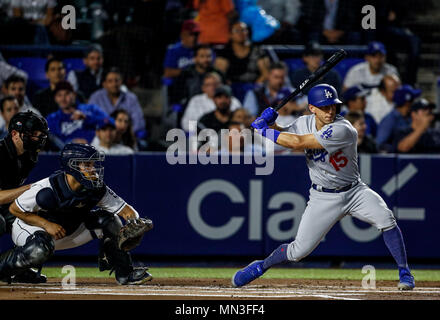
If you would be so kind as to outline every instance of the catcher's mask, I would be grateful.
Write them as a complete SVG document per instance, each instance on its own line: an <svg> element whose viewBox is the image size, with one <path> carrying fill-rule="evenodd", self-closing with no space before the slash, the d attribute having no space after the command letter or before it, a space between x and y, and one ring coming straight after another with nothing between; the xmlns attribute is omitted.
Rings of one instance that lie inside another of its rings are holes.
<svg viewBox="0 0 440 320"><path fill-rule="evenodd" d="M99 151L93 146L85 144L78 144L70 143L65 146L61 152L61 167L66 173L70 174L87 189L98 189L103 186L104 170L103 162L105 159L105 154Z"/></svg>
<svg viewBox="0 0 440 320"><path fill-rule="evenodd" d="M25 112L20 112L13 116L9 124L8 131L10 134L13 130L18 131L23 142L23 146L24 150L32 153L40 151L45 145L48 135L49 130L47 122L44 118L31 111ZM37 132L41 132L38 136Z"/></svg>

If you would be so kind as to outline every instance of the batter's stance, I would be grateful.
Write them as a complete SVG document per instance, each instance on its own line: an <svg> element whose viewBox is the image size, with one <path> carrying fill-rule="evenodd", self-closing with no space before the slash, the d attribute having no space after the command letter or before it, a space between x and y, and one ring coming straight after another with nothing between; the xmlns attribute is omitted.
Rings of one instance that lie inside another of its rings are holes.
<svg viewBox="0 0 440 320"><path fill-rule="evenodd" d="M309 109L314 114L300 117L287 128L281 128L274 123L279 113L268 107L252 124L257 132L283 146L297 150L304 150L312 184L310 191L310 199L301 220L295 240L288 244L281 244L266 260L254 261L246 267L236 272L232 279L232 284L237 287L245 285L264 274L272 266L283 262L292 261L298 262L312 252L336 222L348 214L372 225L382 232L385 243L398 266L400 280L398 286L399 290L412 290L416 285L408 267L405 246L401 232L391 211L381 197L360 180L357 159L357 132L349 122L342 117L336 115L336 106L342 103L338 98L335 88L327 84L320 84L312 88L308 93Z"/></svg>

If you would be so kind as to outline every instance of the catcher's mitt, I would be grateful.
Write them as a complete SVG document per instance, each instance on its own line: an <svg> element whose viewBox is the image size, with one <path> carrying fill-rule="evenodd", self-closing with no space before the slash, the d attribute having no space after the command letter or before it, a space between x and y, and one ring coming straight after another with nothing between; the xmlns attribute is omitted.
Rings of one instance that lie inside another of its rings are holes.
<svg viewBox="0 0 440 320"><path fill-rule="evenodd" d="M139 218L137 219L129 220L126 225L121 228L118 237L118 245L120 249L125 251L129 251L133 249L139 245L142 239L144 234L153 228L152 220L143 218Z"/></svg>

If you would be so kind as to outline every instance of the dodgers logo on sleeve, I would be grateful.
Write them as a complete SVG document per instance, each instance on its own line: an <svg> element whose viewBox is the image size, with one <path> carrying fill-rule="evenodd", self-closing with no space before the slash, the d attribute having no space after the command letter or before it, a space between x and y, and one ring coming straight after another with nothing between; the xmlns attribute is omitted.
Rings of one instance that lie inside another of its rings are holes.
<svg viewBox="0 0 440 320"><path fill-rule="evenodd" d="M333 136L332 135L333 130L332 129L332 125L330 125L326 130L322 132L321 137L321 138L326 139L328 139Z"/></svg>
<svg viewBox="0 0 440 320"><path fill-rule="evenodd" d="M318 161L325 162L326 158L326 155L329 153L325 150L317 149L307 149L306 152L306 156L307 158L316 162Z"/></svg>

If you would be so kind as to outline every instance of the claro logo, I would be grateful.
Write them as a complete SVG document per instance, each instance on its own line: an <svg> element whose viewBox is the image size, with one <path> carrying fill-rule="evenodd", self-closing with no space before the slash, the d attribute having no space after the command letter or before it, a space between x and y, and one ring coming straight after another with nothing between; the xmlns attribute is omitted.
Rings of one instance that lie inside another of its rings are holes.
<svg viewBox="0 0 440 320"><path fill-rule="evenodd" d="M225 216L230 216L229 220L224 224L220 226L213 226L208 224L202 217L201 206L205 198L209 195L215 193L220 193L225 195L231 203L242 204L248 202L247 223L248 240L262 240L263 236L263 180L249 180L249 199L245 199L243 193L232 183L226 180L214 179L201 183L191 194L188 202L187 209L188 218L191 226L196 232L205 238L212 240L221 240L229 238L233 236L245 226L246 217L242 216L246 212L240 212L236 216L231 214L225 210ZM306 206L306 198L299 193L291 192L280 192L273 195L269 200L267 204L267 209L272 210L280 209L283 205L290 204L292 209L272 213L268 218L265 226L267 235L274 240L279 241L293 240L297 232L301 218ZM378 230L373 227L365 229L360 228L355 225L350 217L345 217L341 222L341 227L344 233L351 239L360 242L368 242L377 238L380 234ZM281 224L292 220L290 229L281 229ZM211 205L221 206L220 202ZM206 211L203 215L210 214Z"/></svg>

